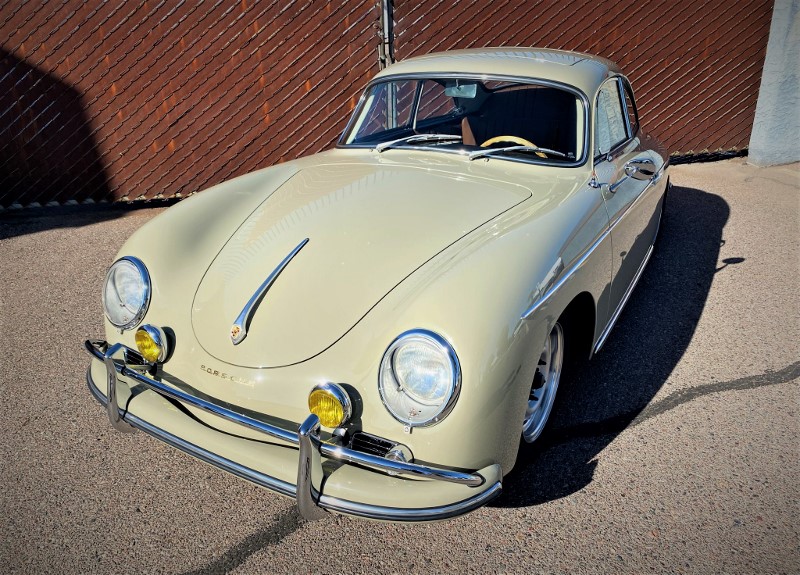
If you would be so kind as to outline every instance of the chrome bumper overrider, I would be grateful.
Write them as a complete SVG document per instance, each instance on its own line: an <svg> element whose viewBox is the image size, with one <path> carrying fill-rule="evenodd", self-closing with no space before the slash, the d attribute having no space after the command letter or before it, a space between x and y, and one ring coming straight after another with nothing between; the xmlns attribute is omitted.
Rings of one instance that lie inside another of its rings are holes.
<svg viewBox="0 0 800 575"><path fill-rule="evenodd" d="M87 382L94 397L107 408L108 417L113 427L121 431L131 431L138 428L206 462L282 494L296 498L299 510L306 519L317 519L325 515L326 510L374 519L394 521L421 521L445 519L463 514L483 505L501 492L501 484L499 480L488 486L484 477L477 473L465 473L421 465L390 460L321 441L319 433L320 426L318 417L312 414L293 432L252 418L186 393L150 377L147 373L149 368L137 351L118 343L110 346L102 340L86 340L85 347L90 356L106 364L107 388L104 396L91 377L91 368L87 374ZM295 485L241 465L163 430L120 408L117 401L118 374L147 388L166 398L178 401L262 433L270 437L298 446L299 458L297 481ZM439 507L411 508L377 506L340 499L323 494L320 488L323 480L322 457L360 466L397 476L404 476L455 483L475 488L483 486L475 495L461 501Z"/></svg>

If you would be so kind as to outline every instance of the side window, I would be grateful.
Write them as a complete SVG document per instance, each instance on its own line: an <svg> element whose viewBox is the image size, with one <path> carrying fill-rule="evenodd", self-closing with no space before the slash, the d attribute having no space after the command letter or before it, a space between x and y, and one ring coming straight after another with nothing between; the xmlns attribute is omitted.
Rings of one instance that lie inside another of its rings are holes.
<svg viewBox="0 0 800 575"><path fill-rule="evenodd" d="M630 127L631 136L637 134L639 127L638 118L632 92L630 85L625 82L625 89L624 93L628 119Z"/></svg>
<svg viewBox="0 0 800 575"><path fill-rule="evenodd" d="M595 147L594 152L595 156L607 153L619 144L625 141L628 137L622 103L619 91L619 83L615 80L609 80L600 89L597 97L595 121Z"/></svg>
<svg viewBox="0 0 800 575"><path fill-rule="evenodd" d="M387 113L388 107L388 84L380 84L374 88L368 98L368 104L364 109L369 111L369 115L365 118L361 118L361 124L356 134L356 138L370 135L380 131L386 130L388 126L388 117Z"/></svg>
<svg viewBox="0 0 800 575"><path fill-rule="evenodd" d="M357 141L388 130L405 127L409 125L411 117L411 110L417 82L411 81L396 82L382 83L374 86L368 96L364 111L367 115L360 118L347 143Z"/></svg>

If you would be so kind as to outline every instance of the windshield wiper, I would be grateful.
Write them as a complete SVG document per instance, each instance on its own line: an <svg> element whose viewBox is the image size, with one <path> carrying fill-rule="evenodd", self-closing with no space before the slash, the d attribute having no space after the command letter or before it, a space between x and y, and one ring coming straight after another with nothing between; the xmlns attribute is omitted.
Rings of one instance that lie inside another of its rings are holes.
<svg viewBox="0 0 800 575"><path fill-rule="evenodd" d="M570 159L574 158L572 154L568 155L551 149L528 146L521 145L519 146L510 146L499 148L488 148L479 150L471 153L467 156L470 161L483 157L496 154L510 152L528 152L537 154L540 157L545 158L544 154L556 156L561 158Z"/></svg>
<svg viewBox="0 0 800 575"><path fill-rule="evenodd" d="M400 144L411 143L434 142L461 141L462 137L458 135L440 134L417 134L386 142L379 143L375 147L375 151L380 153L385 150Z"/></svg>

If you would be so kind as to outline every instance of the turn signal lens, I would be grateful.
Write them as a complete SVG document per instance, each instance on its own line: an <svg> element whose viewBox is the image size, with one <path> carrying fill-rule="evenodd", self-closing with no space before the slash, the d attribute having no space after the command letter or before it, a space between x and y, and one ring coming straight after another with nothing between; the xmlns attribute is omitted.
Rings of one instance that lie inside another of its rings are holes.
<svg viewBox="0 0 800 575"><path fill-rule="evenodd" d="M167 356L167 348L166 337L162 329L149 324L141 326L136 332L135 337L136 345L140 354L149 363L163 362Z"/></svg>
<svg viewBox="0 0 800 575"><path fill-rule="evenodd" d="M328 428L335 428L339 427L348 421L351 416L352 410L350 398L342 387L333 383L324 383L316 386L311 392L308 399L308 405L311 412L319 417L321 425Z"/></svg>

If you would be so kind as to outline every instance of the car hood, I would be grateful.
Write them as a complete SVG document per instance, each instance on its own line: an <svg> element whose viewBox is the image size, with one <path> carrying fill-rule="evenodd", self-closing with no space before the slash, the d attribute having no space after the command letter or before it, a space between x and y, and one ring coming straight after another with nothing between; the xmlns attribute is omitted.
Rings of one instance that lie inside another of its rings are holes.
<svg viewBox="0 0 800 575"><path fill-rule="evenodd" d="M419 167L375 164L323 164L302 169L270 194L238 228L210 264L196 292L192 308L192 325L199 344L210 354L223 362L248 367L278 367L301 362L322 352L338 340L375 306L384 296L429 259L477 227L531 196L530 190L516 184ZM232 325L250 299L287 256L307 238L307 242L286 265L252 313L245 339L235 346L231 338Z"/></svg>

